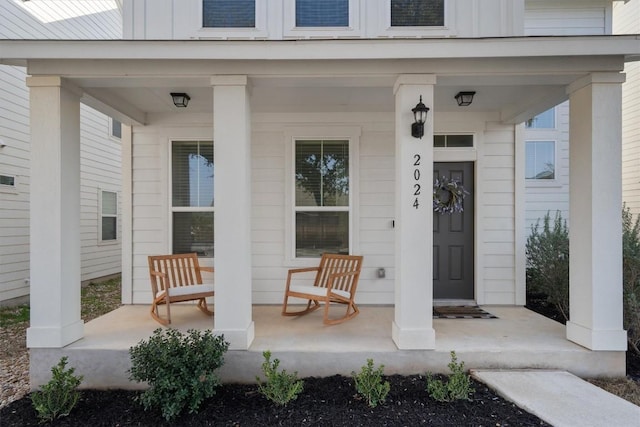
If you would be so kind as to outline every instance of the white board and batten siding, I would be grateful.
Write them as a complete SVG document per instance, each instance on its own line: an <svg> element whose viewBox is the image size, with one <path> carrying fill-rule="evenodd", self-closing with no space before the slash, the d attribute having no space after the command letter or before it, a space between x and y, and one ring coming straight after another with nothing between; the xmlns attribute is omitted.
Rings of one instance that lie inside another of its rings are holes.
<svg viewBox="0 0 640 427"><path fill-rule="evenodd" d="M394 304L395 233L392 222L395 214L395 133L393 113L329 113L309 114L255 113L252 117L251 169L252 173L252 248L253 304L281 304L288 269L305 265L314 265L318 260L292 260L288 216L291 180L286 177L291 168L287 163L293 135L304 136L304 128L315 129L349 128L358 130L359 140L356 159L351 160L357 164L353 186L357 189L353 196L354 229L353 252L364 256L364 264L358 291L358 302L362 304ZM475 119L480 125L473 129L478 145L472 152L482 181L477 183L477 232L476 255L478 300L486 304L516 304L515 270L514 157L514 126L491 122L485 126L483 119ZM147 255L171 252L171 218L167 185L170 181L170 140L175 139L191 139L210 140L213 133L211 120L201 115L189 121L193 124L170 122L170 118L149 117L150 125L133 128L132 165L133 212L132 225L133 265L131 303L144 304L150 302ZM442 113L444 125L439 125L439 132L460 132L470 120ZM386 278L377 278L378 268L385 268ZM202 258L204 264L216 263L212 258Z"/></svg>
<svg viewBox="0 0 640 427"><path fill-rule="evenodd" d="M26 71L22 67L0 66L0 138L6 146L0 149L0 175L15 177L15 188L0 185L0 303L29 295L29 187L30 165L29 93L25 83ZM82 281L120 272L121 259L120 243L103 245L98 243L98 189L121 192L120 141L110 137L110 123L108 117L82 104L81 109L81 191ZM121 39L121 15L114 0L101 0L85 2L63 0L54 2L37 0L27 2L8 0L0 2L0 39Z"/></svg>
<svg viewBox="0 0 640 427"><path fill-rule="evenodd" d="M640 93L640 62L628 62L625 66L626 80L622 88L622 174L623 200L635 216L640 215L640 119L640 104L638 100ZM640 34L640 2L635 0L628 2L615 2L613 12L614 34Z"/></svg>

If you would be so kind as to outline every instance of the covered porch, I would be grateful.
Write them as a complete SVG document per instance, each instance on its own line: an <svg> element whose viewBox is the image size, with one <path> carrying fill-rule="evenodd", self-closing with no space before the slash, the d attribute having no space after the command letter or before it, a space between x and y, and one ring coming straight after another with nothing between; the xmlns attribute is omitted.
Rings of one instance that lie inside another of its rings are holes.
<svg viewBox="0 0 640 427"><path fill-rule="evenodd" d="M350 374L371 357L387 366L387 373L445 371L451 349L472 368L512 368L555 367L590 376L623 374L626 333L622 328L620 136L622 71L626 55L638 52L637 39L630 37L548 38L351 41L225 42L120 41L116 42L23 41L0 44L15 64L28 66L32 122L31 233L31 323L27 340L32 356L32 386L38 386L52 365L65 352L86 377L105 373L94 386L116 386L128 364L128 348L157 328L142 305L151 300L147 256L172 252L172 216L183 208L173 206L170 144L175 140L210 141L216 160L211 205L195 207L214 212L215 257L206 261L215 266L216 322L193 327L212 328L232 343L224 376L239 380L252 380L259 369L262 351L269 348L288 368L304 375ZM344 325L325 330L314 316L284 320L272 304L279 302L287 269L314 263L295 254L293 159L296 139L344 139L351 154L348 250L366 257L357 300L364 314ZM520 123L568 98L571 102L571 290L571 320L565 328L517 307L525 303L524 157ZM123 302L130 305L85 326L80 318L79 119L80 101L123 121ZM469 280L475 304L489 305L500 320L433 320L433 213L431 202L435 162L473 162L475 175L472 254L473 273ZM473 134L474 144L466 149L436 150L433 134ZM430 109L421 140L412 136L413 108L420 98ZM167 94L181 90L193 94L188 110L178 111ZM477 91L477 102L462 111L453 96L470 88ZM375 272L382 266L390 273L383 281Z"/></svg>
<svg viewBox="0 0 640 427"><path fill-rule="evenodd" d="M267 349L282 362L281 366L289 372L298 371L300 377L311 376L350 375L352 371L359 371L369 357L377 364L385 364L385 374L423 374L427 372L448 373L447 365L450 361L450 351L455 351L459 361L464 361L467 368L537 369L554 369L565 370L585 378L623 376L625 372L625 352L591 351L567 340L564 325L522 307L508 306L483 306L484 310L498 317L494 319L433 319L437 346L432 350L399 350L392 339L389 325L393 319L393 306L361 306L361 314L348 322L329 327L323 325L320 311L297 318L280 316L280 305L255 305L251 311L255 324L255 337L248 351L231 350L227 352L221 374L223 382L254 382L257 375L261 375L262 352ZM84 377L83 388L136 388L140 385L129 382L126 371L130 366L128 349L143 339L147 339L159 325L148 315L149 305L126 305L86 324L84 338L60 349L31 349L31 384L41 384L48 379L50 367L64 355L69 356L70 363ZM185 332L189 329L213 329L214 323L192 306L183 303L172 308L175 328Z"/></svg>

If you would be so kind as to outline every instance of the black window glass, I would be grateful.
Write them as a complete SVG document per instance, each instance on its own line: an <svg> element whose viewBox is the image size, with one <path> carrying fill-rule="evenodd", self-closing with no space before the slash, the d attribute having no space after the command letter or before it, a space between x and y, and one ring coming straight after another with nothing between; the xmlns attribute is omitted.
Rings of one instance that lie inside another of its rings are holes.
<svg viewBox="0 0 640 427"><path fill-rule="evenodd" d="M410 26L444 26L444 0L391 0L391 26L395 27Z"/></svg>
<svg viewBox="0 0 640 427"><path fill-rule="evenodd" d="M255 27L255 0L203 0L203 27L220 28L251 28Z"/></svg>

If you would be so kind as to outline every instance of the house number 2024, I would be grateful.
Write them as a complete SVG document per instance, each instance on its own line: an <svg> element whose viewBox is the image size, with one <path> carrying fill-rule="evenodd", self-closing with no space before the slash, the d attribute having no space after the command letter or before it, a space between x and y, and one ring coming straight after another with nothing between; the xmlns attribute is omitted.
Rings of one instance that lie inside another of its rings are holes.
<svg viewBox="0 0 640 427"><path fill-rule="evenodd" d="M420 204L419 199L421 192L421 187L419 183L421 172L420 166L421 162L421 157L418 153L413 156L414 161L413 164L413 176L414 180L413 189L413 194L414 198L412 206L416 209L419 209Z"/></svg>

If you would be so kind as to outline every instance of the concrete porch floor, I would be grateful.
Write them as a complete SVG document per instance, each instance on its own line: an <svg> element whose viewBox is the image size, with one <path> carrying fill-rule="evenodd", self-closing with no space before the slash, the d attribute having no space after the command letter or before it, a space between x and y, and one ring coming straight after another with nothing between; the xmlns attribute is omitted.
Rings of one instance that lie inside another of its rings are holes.
<svg viewBox="0 0 640 427"><path fill-rule="evenodd" d="M269 349L281 362L281 367L290 372L297 371L300 377L313 376L348 375L364 366L367 358L373 358L375 364L385 364L385 374L422 374L429 372L447 373L451 350L455 350L459 361L464 361L467 369L552 369L565 370L583 378L625 376L625 352L594 352L566 340L564 326L524 308L509 306L483 306L485 310L495 315L499 319L434 319L433 325L436 332L436 350L398 350L391 338L394 307L362 306L360 316L339 325L324 327L320 310L302 317L284 317L280 315L280 306L254 306L255 338L249 351L229 351L225 356L225 364L220 373L224 382L255 382L256 375L261 375L262 352ZM35 388L49 380L51 367L65 354L78 374L84 375L83 388L140 388L137 384L129 382L127 371L130 366L128 349L143 339L148 338L159 325L149 316L149 305L127 305L87 323L84 338L61 349L31 349L31 387ZM213 321L191 305L172 305L172 326L180 330L213 328Z"/></svg>

